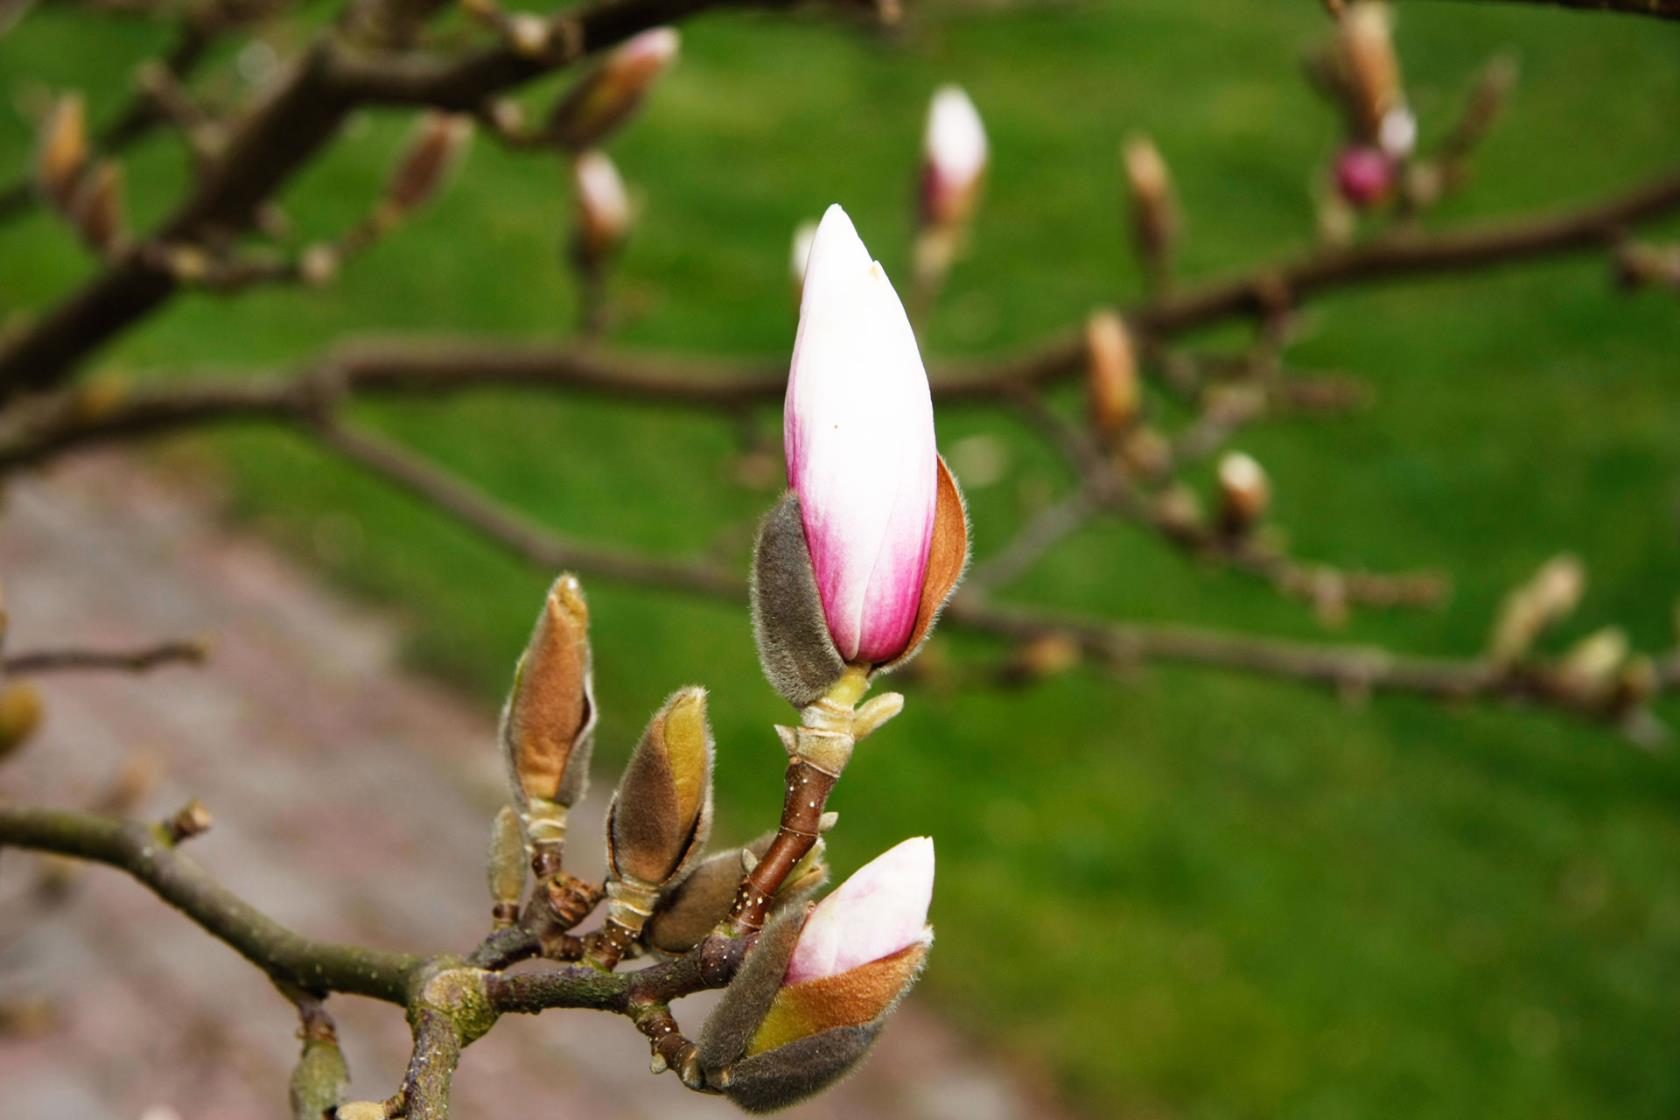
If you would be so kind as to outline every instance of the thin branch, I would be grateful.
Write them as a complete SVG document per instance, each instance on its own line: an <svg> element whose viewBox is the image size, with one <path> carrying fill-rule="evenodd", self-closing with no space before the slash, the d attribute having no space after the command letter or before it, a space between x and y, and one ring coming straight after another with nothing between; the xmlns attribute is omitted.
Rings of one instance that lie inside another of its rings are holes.
<svg viewBox="0 0 1680 1120"><path fill-rule="evenodd" d="M0 805L0 845L56 853L102 863L124 870L217 939L225 943L278 982L311 992L340 991L400 1004L405 1003L410 975L422 964L421 958L405 953L310 939L281 925L214 880L197 863L174 849L163 829L138 822L67 810Z"/></svg>
<svg viewBox="0 0 1680 1120"><path fill-rule="evenodd" d="M1680 0L1498 0L1505 3L1520 3L1580 10L1647 16L1667 20L1680 19ZM1484 4L1491 0L1478 0Z"/></svg>
<svg viewBox="0 0 1680 1120"><path fill-rule="evenodd" d="M497 542L529 562L550 571L567 569L633 583L666 587L707 596L739 599L743 582L731 573L689 562L661 560L626 551L570 541L540 529L515 512L494 503L455 475L387 440L332 419L320 419L310 431L327 447Z"/></svg>
<svg viewBox="0 0 1680 1120"><path fill-rule="evenodd" d="M251 227L263 203L335 138L352 111L365 104L420 104L471 111L495 94L629 38L632 34L719 6L721 0L600 0L589 6L555 17L551 51L538 56L522 55L506 43L477 54L438 61L407 51L384 51L342 42L335 31L327 31L303 50L286 76L231 135L219 156L206 165L188 195L154 232L0 349L0 400L63 382L82 359L170 300L180 283L145 247L151 243L196 243ZM440 6L442 0L418 0L406 18L418 18ZM761 5L776 6L782 0L763 0Z"/></svg>
<svg viewBox="0 0 1680 1120"><path fill-rule="evenodd" d="M8 655L0 663L0 668L7 674L19 675L72 670L115 670L139 673L170 664L202 664L209 654L205 642L192 640L172 640L130 650L104 650L73 648L37 650Z"/></svg>
<svg viewBox="0 0 1680 1120"><path fill-rule="evenodd" d="M351 345L295 375L123 392L97 388L63 391L14 409L0 428L0 471L34 463L79 446L207 424L258 419L295 419L313 410L322 391L358 395L428 395L492 387L542 389L699 408L731 409L779 398L786 388L784 367L690 363L609 354L587 347L408 341ZM1439 233L1398 231L1349 249L1321 249L1252 270L1242 277L1177 289L1127 312L1135 326L1157 339L1241 315L1268 313L1283 292L1297 300L1343 286L1470 270L1609 244L1620 230L1680 208L1680 170L1638 188L1588 206ZM1022 390L1076 375L1084 365L1083 332L1068 331L1023 354L1004 359L935 368L933 389L940 402L996 400L1017 395ZM0 351L0 385L4 383L7 356Z"/></svg>

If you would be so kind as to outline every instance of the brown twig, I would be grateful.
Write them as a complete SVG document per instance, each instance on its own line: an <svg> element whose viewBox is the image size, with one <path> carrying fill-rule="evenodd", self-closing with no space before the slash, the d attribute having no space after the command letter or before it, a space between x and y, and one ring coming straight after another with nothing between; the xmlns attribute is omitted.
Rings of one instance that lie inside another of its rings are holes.
<svg viewBox="0 0 1680 1120"><path fill-rule="evenodd" d="M0 427L0 471L40 462L75 447L213 423L296 418L312 410L325 385L337 394L424 395L491 387L531 388L692 407L731 409L779 398L785 389L785 368L693 363L612 355L586 347L407 341L359 344L334 353L297 375L123 392L99 387L61 392L12 410ZM1295 301L1336 288L1480 268L1611 244L1621 230L1680 208L1680 170L1592 205L1440 233L1398 230L1352 248L1323 248L1255 269L1235 279L1181 287L1135 307L1126 315L1135 328L1157 340L1241 315L1274 313L1280 293ZM1086 356L1082 334L1073 330L1015 357L934 369L935 396L945 402L995 400L1079 374ZM5 383L8 353L0 350L0 387Z"/></svg>
<svg viewBox="0 0 1680 1120"><path fill-rule="evenodd" d="M0 669L10 675L24 675L73 670L114 670L139 673L170 664L202 664L209 654L205 642L194 640L170 640L130 650L105 650L74 648L35 650L8 655L0 663Z"/></svg>
<svg viewBox="0 0 1680 1120"><path fill-rule="evenodd" d="M477 54L439 59L404 51L375 49L342 41L337 31L326 31L302 52L279 86L231 133L221 154L206 164L189 194L140 246L124 253L78 291L54 307L0 350L0 401L62 382L83 358L167 302L180 283L142 248L149 242L196 244L251 227L261 206L336 136L352 110L364 105L426 105L472 113L491 96L619 42L640 31L679 20L719 5L724 0L600 0L553 18L552 49L532 56L503 43ZM441 0L413 0L403 18L408 23L440 8ZM759 0L772 7L782 0Z"/></svg>

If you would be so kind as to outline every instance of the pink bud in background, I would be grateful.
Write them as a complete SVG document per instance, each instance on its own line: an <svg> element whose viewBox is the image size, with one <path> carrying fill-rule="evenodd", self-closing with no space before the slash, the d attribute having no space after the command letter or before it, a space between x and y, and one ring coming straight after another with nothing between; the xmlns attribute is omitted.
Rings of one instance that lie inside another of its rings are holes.
<svg viewBox="0 0 1680 1120"><path fill-rule="evenodd" d="M583 250L593 260L611 253L628 233L632 217L629 199L622 180L614 164L603 152L587 151L577 157L573 165L573 175L576 192L580 240Z"/></svg>
<svg viewBox="0 0 1680 1120"><path fill-rule="evenodd" d="M962 225L973 211L988 156L988 143L981 119L973 103L962 89L954 85L946 85L936 91L930 104L924 135L921 206L923 223L936 226Z"/></svg>
<svg viewBox="0 0 1680 1120"><path fill-rule="evenodd" d="M853 663L885 663L905 652L916 626L934 527L938 468L930 388L914 334L897 294L879 263L873 261L845 212L836 204L825 213L811 246L784 410L784 443L790 487L795 491L826 624L840 658Z"/></svg>
<svg viewBox="0 0 1680 1120"><path fill-rule="evenodd" d="M1346 149L1338 156L1335 167L1335 178L1338 190L1349 203L1357 207L1366 208L1375 205L1386 197L1394 185L1396 168L1392 159L1379 148L1360 146Z"/></svg>
<svg viewBox="0 0 1680 1120"><path fill-rule="evenodd" d="M903 842L866 864L820 902L806 920L789 963L783 984L791 985L833 976L932 940L926 920L934 883L934 846L930 837L916 837Z"/></svg>

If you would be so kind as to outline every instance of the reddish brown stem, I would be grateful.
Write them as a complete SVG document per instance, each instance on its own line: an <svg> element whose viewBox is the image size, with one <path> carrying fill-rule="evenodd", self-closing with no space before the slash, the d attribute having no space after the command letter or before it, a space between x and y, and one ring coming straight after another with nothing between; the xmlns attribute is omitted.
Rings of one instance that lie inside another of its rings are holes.
<svg viewBox="0 0 1680 1120"><path fill-rule="evenodd" d="M820 834L820 820L837 777L800 758L793 758L786 771L786 787L779 831L763 858L742 881L730 917L733 932L738 936L755 933L763 928L771 902L793 868L814 846Z"/></svg>

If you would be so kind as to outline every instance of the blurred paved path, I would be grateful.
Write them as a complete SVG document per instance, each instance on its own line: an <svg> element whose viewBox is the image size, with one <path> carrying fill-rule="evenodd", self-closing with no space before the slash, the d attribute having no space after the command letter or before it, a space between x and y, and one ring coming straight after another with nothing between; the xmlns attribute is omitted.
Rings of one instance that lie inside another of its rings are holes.
<svg viewBox="0 0 1680 1120"><path fill-rule="evenodd" d="M137 644L166 637L212 635L216 653L205 669L167 668L147 677L84 673L43 677L48 722L23 754L0 771L0 796L66 805L92 805L122 773L156 776L134 811L158 818L197 794L215 814L214 831L192 842L191 854L276 918L311 934L404 947L469 947L488 920L481 857L499 786L491 715L398 668L396 627L369 610L343 602L273 550L221 528L207 499L174 491L120 458L100 456L12 486L0 512L0 558L15 651L47 644ZM52 1010L48 1022L0 1036L0 1116L10 1120L173 1119L233 1120L284 1115L284 1086L296 1048L294 1015L255 971L120 875L99 868L72 873L63 900L38 917L44 861L9 852L0 861L0 1009L41 1001ZM647 1074L647 1046L623 1020L559 1011L536 1018L513 1017L468 1052L455 1090L456 1115L683 1120L739 1116L730 1106ZM862 1072L818 1101L786 1114L800 1119L1003 1120L1054 1115L1038 1094L1004 1076L913 1001L896 1018ZM396 1085L407 1052L406 1030L393 1008L338 996L331 1000L359 1096L383 1097Z"/></svg>

